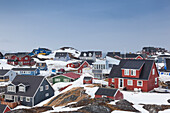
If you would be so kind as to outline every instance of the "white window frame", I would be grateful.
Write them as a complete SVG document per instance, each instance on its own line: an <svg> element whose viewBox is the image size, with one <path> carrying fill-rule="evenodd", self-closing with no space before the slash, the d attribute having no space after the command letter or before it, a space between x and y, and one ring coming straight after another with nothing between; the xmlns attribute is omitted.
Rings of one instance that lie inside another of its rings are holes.
<svg viewBox="0 0 170 113"><path fill-rule="evenodd" d="M137 86L138 86L142 87L143 85L143 81L139 80L137 82ZM139 82L141 82L141 85L139 85Z"/></svg>
<svg viewBox="0 0 170 113"><path fill-rule="evenodd" d="M20 101L23 101L23 96L20 96Z"/></svg>
<svg viewBox="0 0 170 113"><path fill-rule="evenodd" d="M15 92L15 90L14 86L8 86L8 92Z"/></svg>
<svg viewBox="0 0 170 113"><path fill-rule="evenodd" d="M157 83L158 78L155 78L155 85L157 85L158 81Z"/></svg>
<svg viewBox="0 0 170 113"><path fill-rule="evenodd" d="M49 95L49 93L47 93L46 92L45 97L48 97Z"/></svg>
<svg viewBox="0 0 170 113"><path fill-rule="evenodd" d="M60 82L60 79L59 78L55 78L55 82Z"/></svg>
<svg viewBox="0 0 170 113"><path fill-rule="evenodd" d="M10 100L12 100L12 95L5 95L5 99Z"/></svg>
<svg viewBox="0 0 170 113"><path fill-rule="evenodd" d="M40 89L40 91L43 91L43 86L41 86Z"/></svg>
<svg viewBox="0 0 170 113"><path fill-rule="evenodd" d="M45 90L48 90L49 89L49 85L45 85Z"/></svg>
<svg viewBox="0 0 170 113"><path fill-rule="evenodd" d="M133 86L133 80L127 80L127 85L132 86Z"/></svg>
<svg viewBox="0 0 170 113"><path fill-rule="evenodd" d="M136 70L131 70L131 74L132 76L136 76Z"/></svg>
<svg viewBox="0 0 170 113"><path fill-rule="evenodd" d="M63 79L64 82L69 82L69 79Z"/></svg>
<svg viewBox="0 0 170 113"><path fill-rule="evenodd" d="M124 75L129 75L129 69L124 69Z"/></svg>
<svg viewBox="0 0 170 113"><path fill-rule="evenodd" d="M152 75L155 75L155 69L152 70Z"/></svg>
<svg viewBox="0 0 170 113"><path fill-rule="evenodd" d="M19 86L19 91L21 92L25 92L25 87L23 86Z"/></svg>
<svg viewBox="0 0 170 113"><path fill-rule="evenodd" d="M30 97L26 97L26 102L30 102Z"/></svg>
<svg viewBox="0 0 170 113"><path fill-rule="evenodd" d="M112 82L114 83L114 78L112 78Z"/></svg>

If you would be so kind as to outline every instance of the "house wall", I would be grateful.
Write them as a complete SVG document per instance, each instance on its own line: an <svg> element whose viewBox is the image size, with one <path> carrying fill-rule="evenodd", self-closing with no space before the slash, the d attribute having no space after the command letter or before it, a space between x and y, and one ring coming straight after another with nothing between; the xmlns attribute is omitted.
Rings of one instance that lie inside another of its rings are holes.
<svg viewBox="0 0 170 113"><path fill-rule="evenodd" d="M135 78L139 78L140 73L142 68L140 70L136 70L136 75L137 76L131 75L131 69L129 69L129 75L124 75L124 71L126 70L122 69L122 77L126 77Z"/></svg>
<svg viewBox="0 0 170 113"><path fill-rule="evenodd" d="M115 100L120 100L124 98L122 93L118 90L115 96Z"/></svg>
<svg viewBox="0 0 170 113"><path fill-rule="evenodd" d="M64 81L65 79L68 80L69 83L71 80L70 78L60 75L58 76L53 78L53 84L60 82L66 82ZM56 81L56 79L60 79L60 81Z"/></svg>
<svg viewBox="0 0 170 113"><path fill-rule="evenodd" d="M144 59L140 56L138 56L134 59L139 59L141 60Z"/></svg>
<svg viewBox="0 0 170 113"><path fill-rule="evenodd" d="M152 69L150 73L148 84L147 88L148 87L147 91L148 90L149 91L154 89L155 88L159 87L159 77L158 79L159 75L155 64L155 62L152 67ZM155 75L153 75L152 70L155 69ZM157 78L157 84L155 84L155 78Z"/></svg>
<svg viewBox="0 0 170 113"><path fill-rule="evenodd" d="M49 81L48 83L46 79L45 78L41 85L42 87L43 85L43 91L40 91L40 86L37 92L34 97L34 105L35 105L53 96L54 96L54 90L49 83ZM47 90L45 89L45 85L48 85L49 87L49 89ZM46 97L47 92L49 94L50 95Z"/></svg>
<svg viewBox="0 0 170 113"><path fill-rule="evenodd" d="M12 80L16 77L16 73L14 71L10 70L8 73L7 72L5 76L9 76L9 81L14 81Z"/></svg>
<svg viewBox="0 0 170 113"><path fill-rule="evenodd" d="M83 73L83 68L87 66L88 68L90 66L86 61L79 67L78 72L79 73Z"/></svg>

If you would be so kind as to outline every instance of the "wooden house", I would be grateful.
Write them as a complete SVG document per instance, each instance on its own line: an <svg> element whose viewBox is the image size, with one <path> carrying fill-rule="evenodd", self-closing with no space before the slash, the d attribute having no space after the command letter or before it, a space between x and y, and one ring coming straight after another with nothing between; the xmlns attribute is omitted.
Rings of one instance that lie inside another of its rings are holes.
<svg viewBox="0 0 170 113"><path fill-rule="evenodd" d="M119 100L123 99L123 95L118 89L108 88L100 88L96 91L95 96L95 98L109 98L115 100Z"/></svg>
<svg viewBox="0 0 170 113"><path fill-rule="evenodd" d="M136 88L141 90L145 92L147 92L154 89L155 88L157 88L159 83L158 72L154 61L152 60L124 60L124 59L120 61L119 65L115 65L113 66L109 76L109 85L114 87L117 88L122 89L126 88L128 90L132 90L136 89Z"/></svg>
<svg viewBox="0 0 170 113"><path fill-rule="evenodd" d="M65 52L56 52L55 56L55 60L63 61L67 61L71 59L69 53Z"/></svg>
<svg viewBox="0 0 170 113"><path fill-rule="evenodd" d="M91 66L94 61L92 60L84 60L86 61L82 61L82 62L78 69L78 73L83 73L83 68L90 67L88 68L92 68L92 66Z"/></svg>
<svg viewBox="0 0 170 113"><path fill-rule="evenodd" d="M37 55L50 55L48 54L52 53L52 51L46 48L37 48L39 49L35 49L30 53L29 54L30 56Z"/></svg>
<svg viewBox="0 0 170 113"><path fill-rule="evenodd" d="M68 73L55 76L51 79L53 79L52 82L53 80L53 84L60 82L72 82L78 79L79 77L80 79L80 75L72 72Z"/></svg>
<svg viewBox="0 0 170 113"><path fill-rule="evenodd" d="M17 75L35 75L35 76L40 74L40 70L37 68L12 68L13 71L16 72Z"/></svg>
<svg viewBox="0 0 170 113"><path fill-rule="evenodd" d="M92 84L93 82L93 77L89 77L87 76L86 78L86 75L83 79L83 84Z"/></svg>
<svg viewBox="0 0 170 113"><path fill-rule="evenodd" d="M0 82L6 82L11 81L15 78L16 74L14 71L10 70L0 69Z"/></svg>
<svg viewBox="0 0 170 113"><path fill-rule="evenodd" d="M159 75L162 76L160 75L165 75L170 76L170 59L165 59L165 64L164 68L160 69L159 70Z"/></svg>
<svg viewBox="0 0 170 113"><path fill-rule="evenodd" d="M30 106L30 107L34 106L39 103L53 96L54 94L54 90L48 81L44 76L33 76L21 75L17 75L13 81L7 87L7 91L4 93L5 97L5 99L4 97L5 102L20 102L20 104L26 106Z"/></svg>

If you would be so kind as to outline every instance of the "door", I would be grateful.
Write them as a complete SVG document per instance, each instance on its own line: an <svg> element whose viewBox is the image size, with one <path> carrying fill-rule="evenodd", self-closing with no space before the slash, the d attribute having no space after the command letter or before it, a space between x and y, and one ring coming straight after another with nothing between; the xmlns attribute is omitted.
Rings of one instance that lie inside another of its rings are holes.
<svg viewBox="0 0 170 113"><path fill-rule="evenodd" d="M119 88L123 88L124 86L123 79L121 78L119 78Z"/></svg>
<svg viewBox="0 0 170 113"><path fill-rule="evenodd" d="M14 102L18 102L18 96L14 96Z"/></svg>

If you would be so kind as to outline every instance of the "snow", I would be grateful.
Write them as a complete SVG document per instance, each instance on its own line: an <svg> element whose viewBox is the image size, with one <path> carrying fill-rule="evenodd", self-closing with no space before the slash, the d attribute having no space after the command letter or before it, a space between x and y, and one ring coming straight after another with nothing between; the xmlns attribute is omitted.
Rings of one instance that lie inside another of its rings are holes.
<svg viewBox="0 0 170 113"><path fill-rule="evenodd" d="M14 66L7 64L7 59L0 59L0 69L3 69L1 68L6 69L12 69Z"/></svg>
<svg viewBox="0 0 170 113"><path fill-rule="evenodd" d="M142 113L150 113L148 111L143 108L143 105L133 105L133 107Z"/></svg>
<svg viewBox="0 0 170 113"><path fill-rule="evenodd" d="M170 109L166 109L168 110L160 111L158 112L160 113L170 113Z"/></svg>
<svg viewBox="0 0 170 113"><path fill-rule="evenodd" d="M170 76L166 75L160 75L159 80L164 82L169 81L170 81Z"/></svg>
<svg viewBox="0 0 170 113"><path fill-rule="evenodd" d="M0 86L6 86L12 82L10 81L6 82L0 82Z"/></svg>
<svg viewBox="0 0 170 113"><path fill-rule="evenodd" d="M115 111L110 112L112 113L133 113L135 112L124 111L115 110Z"/></svg>
<svg viewBox="0 0 170 113"><path fill-rule="evenodd" d="M149 93L141 92L137 93L128 91L120 91L123 93L124 97L124 99L126 99L131 102L135 104L137 104L137 105L142 103L143 104L153 104L162 105L160 104L170 105L170 103L167 102L168 99L170 99L170 94L168 93Z"/></svg>
<svg viewBox="0 0 170 113"><path fill-rule="evenodd" d="M86 93L92 97L90 98L94 98L95 96L95 94L98 89L98 87L94 87L92 88L88 87L84 87L85 91L86 90L85 94Z"/></svg>
<svg viewBox="0 0 170 113"><path fill-rule="evenodd" d="M93 83L99 83L105 85L109 86L108 85L108 82L103 80L99 80L93 79Z"/></svg>

